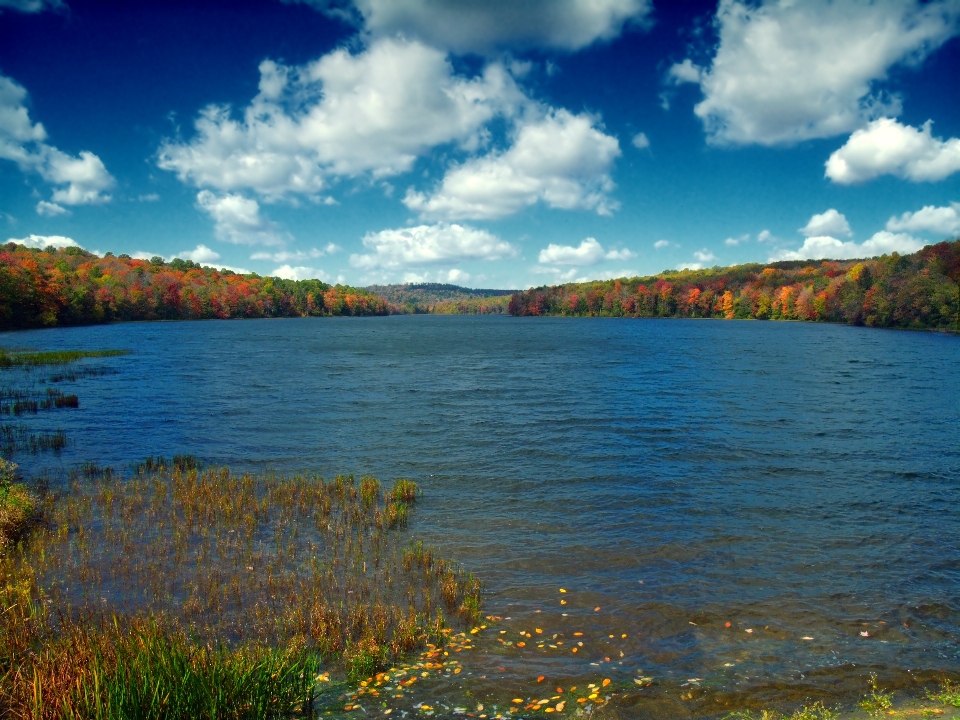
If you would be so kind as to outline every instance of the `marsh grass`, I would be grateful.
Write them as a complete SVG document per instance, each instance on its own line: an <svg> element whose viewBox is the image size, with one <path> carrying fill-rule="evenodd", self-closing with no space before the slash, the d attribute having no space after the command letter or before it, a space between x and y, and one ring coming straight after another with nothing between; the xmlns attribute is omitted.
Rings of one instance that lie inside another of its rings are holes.
<svg viewBox="0 0 960 720"><path fill-rule="evenodd" d="M46 498L43 521L26 543L0 561L0 676L0 698L19 715L42 717L141 717L118 709L121 695L146 703L147 688L166 688L184 676L187 660L197 663L190 697L207 698L213 678L227 689L244 676L259 689L252 695L237 691L237 697L273 698L272 715L309 701L310 675L318 662L341 667L353 679L367 678L399 656L432 643L443 644L457 620L468 626L479 618L480 582L419 544L408 545L394 520L419 494L415 484L407 480L384 491L376 478L339 476L330 481L310 475L235 474L223 467L200 471L187 455L174 463L153 457L128 478L90 463L78 468L58 497ZM36 689L52 689L70 702L54 710L44 698L36 715ZM231 709L169 717L254 717ZM183 700L191 708L200 708L202 700ZM287 679L271 686L265 676Z"/></svg>
<svg viewBox="0 0 960 720"><path fill-rule="evenodd" d="M0 556L6 555L7 550L21 537L37 513L37 501L33 494L23 485L16 482L17 465L0 458Z"/></svg>
<svg viewBox="0 0 960 720"><path fill-rule="evenodd" d="M16 367L36 367L54 365L64 365L72 363L84 358L105 357L111 357L129 354L129 350L96 350L90 351L72 350L50 351L29 351L9 349L0 349L0 369Z"/></svg>
<svg viewBox="0 0 960 720"><path fill-rule="evenodd" d="M948 705L954 707L960 707L960 684L955 683L948 679L945 679L942 684L938 692L928 692L927 697L943 705Z"/></svg>

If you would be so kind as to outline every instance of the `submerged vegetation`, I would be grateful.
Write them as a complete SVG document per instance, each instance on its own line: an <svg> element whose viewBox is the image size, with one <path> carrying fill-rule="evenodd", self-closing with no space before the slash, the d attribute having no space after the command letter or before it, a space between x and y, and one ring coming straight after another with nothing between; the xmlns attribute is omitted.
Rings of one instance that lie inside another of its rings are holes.
<svg viewBox="0 0 960 720"><path fill-rule="evenodd" d="M356 680L368 677L400 656L430 643L443 644L457 621L470 625L479 620L479 581L417 543L406 547L399 533L419 492L412 481L399 481L386 492L375 478L296 476L233 473L225 468L200 469L185 456L177 464L150 459L129 478L88 463L73 473L67 489L43 502L43 519L28 541L0 561L0 705L17 717L154 717L160 690L166 687L165 717L265 717L305 710L315 695L316 674L322 666L337 667Z"/></svg>
<svg viewBox="0 0 960 720"><path fill-rule="evenodd" d="M895 253L872 259L849 261L794 261L663 273L657 276L571 284L537 288L514 294L509 301L509 313L518 316L564 315L579 316L721 318L822 321L878 327L960 329L960 240L925 247L916 253L902 256Z"/></svg>
<svg viewBox="0 0 960 720"><path fill-rule="evenodd" d="M296 281L208 268L186 260L176 259L168 263L159 256L149 260L134 259L125 255L100 257L75 247L40 250L9 243L0 247L0 330L90 324L127 320L170 320L216 318L244 318L358 315L383 315L388 313L387 303L381 298L365 290L313 280Z"/></svg>

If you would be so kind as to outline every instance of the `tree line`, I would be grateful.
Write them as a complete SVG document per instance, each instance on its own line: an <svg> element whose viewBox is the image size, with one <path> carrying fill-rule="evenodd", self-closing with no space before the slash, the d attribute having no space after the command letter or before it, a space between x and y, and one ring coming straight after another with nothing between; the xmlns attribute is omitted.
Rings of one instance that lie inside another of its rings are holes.
<svg viewBox="0 0 960 720"><path fill-rule="evenodd" d="M390 309L386 300L366 290L314 280L295 281L203 267L192 261L177 259L167 262L158 256L148 260L108 253L102 258L76 247L40 250L11 243L0 245L0 329L5 330L139 320L168 320L363 315L387 315Z"/></svg>
<svg viewBox="0 0 960 720"><path fill-rule="evenodd" d="M880 327L932 329L960 328L960 240L930 245L911 255L892 254L870 259L845 261L792 261L662 273L655 276L539 287L512 294L507 311L514 316L564 315L569 316L665 317L823 321Z"/></svg>

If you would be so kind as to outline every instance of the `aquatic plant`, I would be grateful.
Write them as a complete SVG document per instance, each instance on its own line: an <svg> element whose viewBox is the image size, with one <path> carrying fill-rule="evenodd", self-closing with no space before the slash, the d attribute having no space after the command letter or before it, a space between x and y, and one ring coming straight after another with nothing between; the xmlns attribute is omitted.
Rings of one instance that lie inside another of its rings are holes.
<svg viewBox="0 0 960 720"><path fill-rule="evenodd" d="M247 682L257 692L241 706L263 708L266 696L285 713L309 699L309 677L321 663L339 666L353 678L368 677L400 656L430 643L444 644L452 619L469 625L476 620L481 586L475 579L420 544L412 556L386 518L397 496L414 502L419 490L410 480L384 491L377 479L339 476L330 481L310 475L235 474L224 468L198 469L194 460L185 455L176 462L150 457L131 478L89 463L71 473L69 485L46 499L44 521L21 548L0 561L0 701L26 715L37 707L37 692L71 698L61 711L42 698L43 717L149 717L148 687L167 688L176 695L175 680L190 671L189 696L175 695L193 713L171 717L246 717L221 704L217 712L200 713L214 678L227 689ZM271 685L263 675L287 679Z"/></svg>
<svg viewBox="0 0 960 720"><path fill-rule="evenodd" d="M882 691L879 686L877 676L871 673L869 681L870 690L869 694L860 701L859 707L873 717L880 717L892 708L892 693Z"/></svg>
<svg viewBox="0 0 960 720"><path fill-rule="evenodd" d="M16 482L16 477L18 466L0 457L0 556L4 555L7 550L22 534L31 520L35 517L37 510L37 501L25 486Z"/></svg>
<svg viewBox="0 0 960 720"><path fill-rule="evenodd" d="M64 365L72 363L84 358L99 357L111 357L129 354L130 350L117 350L113 349L84 351L80 350L41 351L15 351L0 349L0 369L16 367L36 367L52 365Z"/></svg>
<svg viewBox="0 0 960 720"><path fill-rule="evenodd" d="M960 686L946 678L937 692L928 692L926 696L930 699L945 705L956 707L960 707Z"/></svg>

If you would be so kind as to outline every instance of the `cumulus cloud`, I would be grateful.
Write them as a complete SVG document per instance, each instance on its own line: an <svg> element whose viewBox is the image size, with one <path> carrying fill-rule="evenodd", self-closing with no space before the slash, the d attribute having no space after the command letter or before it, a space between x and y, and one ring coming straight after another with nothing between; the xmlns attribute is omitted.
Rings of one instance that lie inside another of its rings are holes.
<svg viewBox="0 0 960 720"><path fill-rule="evenodd" d="M48 183L57 187L51 197L52 203L67 205L95 204L107 202L112 198L106 193L115 185L115 181L98 156L88 151L81 151L76 158L47 143L47 133L41 123L32 123L26 106L27 92L23 87L11 79L0 75L0 159L14 161L23 172L35 172Z"/></svg>
<svg viewBox="0 0 960 720"><path fill-rule="evenodd" d="M907 125L903 125L893 118L880 118L852 134L845 144L831 155L826 163L825 176L838 184L853 184L867 181L886 174L913 181L938 181L960 170L960 138L952 138L945 141L932 136L930 119L920 129Z"/></svg>
<svg viewBox="0 0 960 720"><path fill-rule="evenodd" d="M699 83L703 70L688 58L679 63L676 63L670 67L667 73L668 80L675 84L692 83Z"/></svg>
<svg viewBox="0 0 960 720"><path fill-rule="evenodd" d="M645 133L641 132L635 135L632 140L632 144L639 149L645 149L650 147L650 142L648 138Z"/></svg>
<svg viewBox="0 0 960 720"><path fill-rule="evenodd" d="M750 238L749 234L745 234L737 237L729 237L725 239L725 245L733 247L738 246L741 244L748 242Z"/></svg>
<svg viewBox="0 0 960 720"><path fill-rule="evenodd" d="M391 269L436 264L452 264L466 260L493 260L516 255L516 250L509 243L486 231L456 224L440 224L399 229L390 229L365 235L362 242L368 253L350 255L350 264L355 267Z"/></svg>
<svg viewBox="0 0 960 720"><path fill-rule="evenodd" d="M235 244L250 245L260 244L265 245L281 245L286 240L274 223L262 217L258 202L238 194L217 195L208 190L201 190L197 196L198 207L208 213L215 222L215 235L219 240Z"/></svg>
<svg viewBox="0 0 960 720"><path fill-rule="evenodd" d="M66 214L69 214L69 211L58 204L45 201L39 201L36 206L36 211L39 215L44 216L53 217Z"/></svg>
<svg viewBox="0 0 960 720"><path fill-rule="evenodd" d="M769 1L758 5L737 0L721 0L716 17L720 42L710 67L701 71L689 60L672 67L669 74L671 80L698 82L705 98L695 106L695 114L702 120L710 142L721 144L786 144L849 132L880 116L899 112L898 100L879 91L874 84L885 79L891 66L902 64L916 65L957 32L959 9L952 0L888 0L884 2L813 0L807 2Z"/></svg>
<svg viewBox="0 0 960 720"><path fill-rule="evenodd" d="M143 202L154 202L159 201L160 197L158 193L149 193L147 194L142 194L138 196L138 201Z"/></svg>
<svg viewBox="0 0 960 720"><path fill-rule="evenodd" d="M654 243L654 248L658 250L671 246L670 241L664 239L660 239Z"/></svg>
<svg viewBox="0 0 960 720"><path fill-rule="evenodd" d="M32 248L44 249L49 248L80 247L73 239L62 236L43 236L32 234L25 238L8 238L6 242L10 242Z"/></svg>
<svg viewBox="0 0 960 720"><path fill-rule="evenodd" d="M710 251L705 248L694 252L694 257L698 262L702 263L706 263L714 261L718 258Z"/></svg>
<svg viewBox="0 0 960 720"><path fill-rule="evenodd" d="M301 0L334 15L349 18L355 11L368 31L378 36L403 36L417 38L431 45L459 53L485 53L501 48L551 48L576 51L599 40L607 40L618 36L627 23L640 23L652 9L649 0L509 0L485 0L481 2L437 2L433 0L355 0L355 9L330 0Z"/></svg>
<svg viewBox="0 0 960 720"><path fill-rule="evenodd" d="M485 140L484 125L496 115L510 116L527 100L503 65L491 62L479 77L458 77L443 52L416 42L399 39L380 39L356 55L342 48L298 68L267 61L261 63L259 92L238 120L228 106L210 105L195 122L196 136L188 142L165 141L158 152L159 167L175 172L181 181L224 191L250 189L272 200L295 193L314 195L324 188L329 176L360 176L385 177L410 170L418 157L439 144L456 143L467 149L478 148Z"/></svg>
<svg viewBox="0 0 960 720"><path fill-rule="evenodd" d="M921 242L908 234L897 234L886 231L879 231L866 241L860 244L852 241L843 241L831 236L809 236L798 250L780 250L769 257L770 262L785 260L805 260L828 259L841 260L871 257L895 252L906 254L915 252L923 246Z"/></svg>
<svg viewBox="0 0 960 720"><path fill-rule="evenodd" d="M518 124L511 147L501 153L496 151L454 166L447 172L437 188L430 195L409 189L403 203L425 217L449 219L490 219L504 217L540 201L553 208L593 210L602 215L610 214L618 205L607 196L614 187L609 174L615 159L621 155L618 140L595 127L596 119L588 114L575 115L563 109L552 109L537 120Z"/></svg>
<svg viewBox="0 0 960 720"><path fill-rule="evenodd" d="M586 266L597 264L604 258L604 250L596 238L588 237L582 241L578 247L549 244L547 248L540 251L538 261L542 264L548 264Z"/></svg>
<svg viewBox="0 0 960 720"><path fill-rule="evenodd" d="M559 266L587 267L595 265L605 260L627 260L636 256L630 249L610 250L604 250L600 243L593 237L589 237L582 240L579 246L570 246L550 244L539 252L538 261L542 266L551 266L535 269L536 272L553 272L550 267L560 272Z"/></svg>
<svg viewBox="0 0 960 720"><path fill-rule="evenodd" d="M272 271L270 275L284 279L293 280L298 280L315 279L326 280L329 276L321 270L316 268L303 266L292 266L289 264L285 264Z"/></svg>
<svg viewBox="0 0 960 720"><path fill-rule="evenodd" d="M852 233L847 220L844 215L832 208L820 214L814 214L803 228L799 229L800 233L808 237L815 236L840 235L851 237Z"/></svg>
<svg viewBox="0 0 960 720"><path fill-rule="evenodd" d="M199 264L208 264L221 258L217 252L202 244L198 244L194 250L188 251L183 251L175 256L179 258L192 261Z"/></svg>
<svg viewBox="0 0 960 720"><path fill-rule="evenodd" d="M886 230L893 232L929 232L947 236L955 236L960 234L960 203L953 202L948 206L939 207L933 206L926 206L915 212L905 212L900 217L892 216L886 224Z"/></svg>
<svg viewBox="0 0 960 720"><path fill-rule="evenodd" d="M341 251L341 247L331 242L322 249L315 248L305 251L295 250L297 251L262 252L258 252L251 255L250 259L255 260L268 260L279 263L300 262L310 259L314 259L318 258Z"/></svg>

